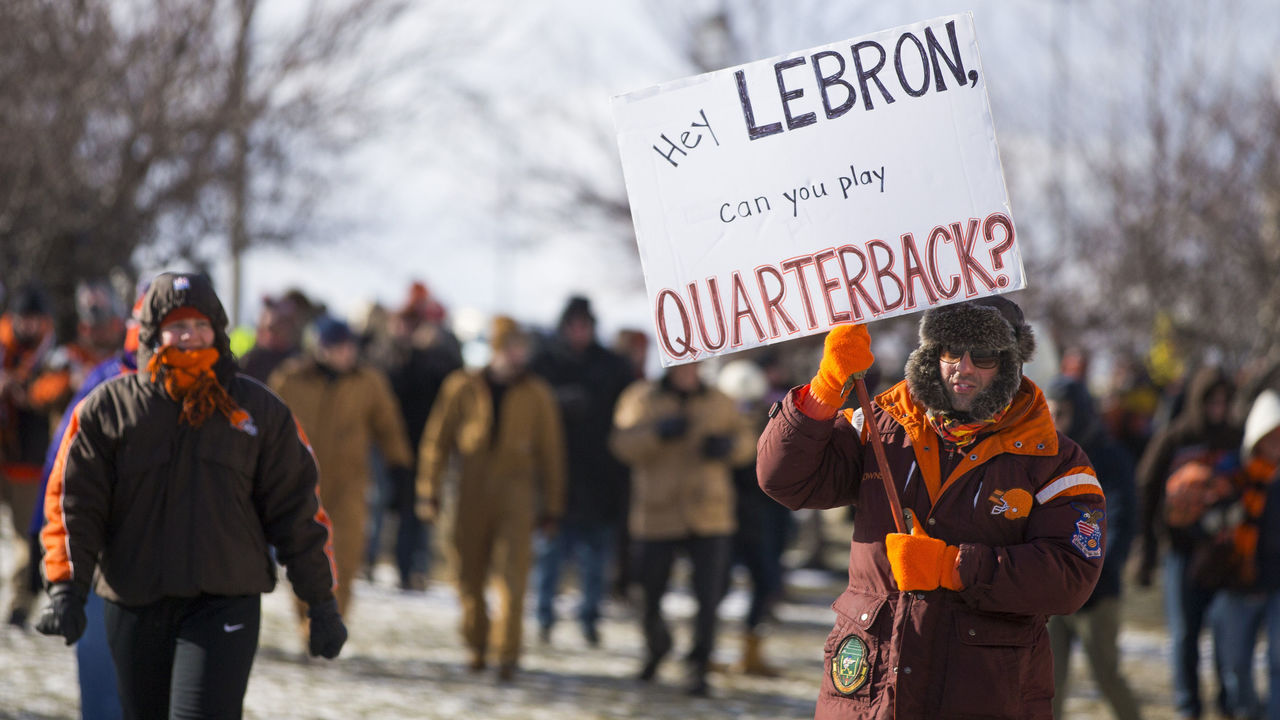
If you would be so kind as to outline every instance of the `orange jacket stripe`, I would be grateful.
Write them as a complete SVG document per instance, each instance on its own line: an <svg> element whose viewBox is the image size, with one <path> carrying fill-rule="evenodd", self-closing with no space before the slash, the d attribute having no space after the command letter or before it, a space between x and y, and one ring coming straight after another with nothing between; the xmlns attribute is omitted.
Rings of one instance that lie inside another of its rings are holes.
<svg viewBox="0 0 1280 720"><path fill-rule="evenodd" d="M78 412L83 401L71 410L71 417L60 444L47 486L44 508L46 523L41 532L41 540L45 553L43 560L45 576L49 582L64 582L76 579L71 559L70 538L66 525L63 501L65 490L65 475L67 455L80 430Z"/></svg>
<svg viewBox="0 0 1280 720"><path fill-rule="evenodd" d="M332 579L331 590L336 590L338 583L338 575L333 544L333 534L332 523L324 508L320 493L318 480L320 468L311 444L301 424L295 416L293 418L298 438L307 450L311 457L313 462L317 469L317 483L314 491L317 502L317 512L312 519L325 528L327 533L327 537L324 547L324 552L328 561Z"/></svg>

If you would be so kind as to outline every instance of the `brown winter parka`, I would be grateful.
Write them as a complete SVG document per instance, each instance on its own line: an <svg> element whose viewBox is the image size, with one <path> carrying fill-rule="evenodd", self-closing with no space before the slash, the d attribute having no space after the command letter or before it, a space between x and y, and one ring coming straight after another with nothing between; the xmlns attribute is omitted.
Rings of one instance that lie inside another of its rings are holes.
<svg viewBox="0 0 1280 720"><path fill-rule="evenodd" d="M856 507L846 590L833 604L837 619L824 648L824 674L816 718L1052 718L1053 669L1046 623L1048 615L1073 613L1087 600L1101 570L1105 528L1105 502L1089 460L1077 445L1055 430L1042 392L1024 378L1005 416L973 444L960 451L944 445L902 382L875 398L873 429L880 434L902 506L911 510L927 534L960 548L957 565L963 591L899 592L886 554L885 535L896 531L887 496L860 412L845 411L827 422L809 418L796 407L796 389L775 410L757 446L760 488L790 509Z"/></svg>
<svg viewBox="0 0 1280 720"><path fill-rule="evenodd" d="M730 535L737 529L732 468L750 462L754 433L730 397L713 387L702 386L695 392L683 395L659 380L635 382L624 391L617 405L610 445L616 456L632 468L631 497L628 523L631 536L638 540L673 540L691 535L704 536ZM687 430L679 437L663 441L656 432L657 420L675 416L687 417ZM701 450L708 437L722 436L730 440L730 448L723 458L707 458Z"/></svg>
<svg viewBox="0 0 1280 720"><path fill-rule="evenodd" d="M44 576L49 583L72 582L85 594L99 569L95 589L103 598L127 606L142 606L167 597L194 597L203 594L234 596L270 592L276 583L276 561L286 566L287 576L298 598L311 605L333 598L334 578L330 523L317 494L317 466L304 433L283 401L255 379L236 373L226 334L226 316L206 276L164 273L153 280L142 309L137 374L119 376L100 385L73 410L51 474L45 502L46 524L42 532ZM174 308L194 306L212 322L219 356L213 372L237 407L236 424L217 411L196 428L179 419L182 408L145 369L159 342L161 320Z"/></svg>
<svg viewBox="0 0 1280 720"><path fill-rule="evenodd" d="M446 377L428 421L419 450L417 492L422 500L441 502L454 493L456 500L443 503L455 512L454 522L462 529L473 524L477 518L496 514L506 522L532 527L538 518L557 520L563 515L566 477L563 429L553 392L547 382L527 371L511 382L502 396L500 413L495 417L492 395L484 370L460 369Z"/></svg>

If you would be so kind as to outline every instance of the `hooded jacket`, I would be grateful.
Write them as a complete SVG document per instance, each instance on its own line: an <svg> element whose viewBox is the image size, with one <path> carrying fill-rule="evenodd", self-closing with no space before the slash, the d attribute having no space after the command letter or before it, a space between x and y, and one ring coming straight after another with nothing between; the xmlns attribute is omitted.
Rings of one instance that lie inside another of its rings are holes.
<svg viewBox="0 0 1280 720"><path fill-rule="evenodd" d="M73 583L86 592L97 568L102 569L95 590L106 599L128 606L144 605L166 597L251 594L271 591L275 582L275 564L267 546L273 546L298 597L311 605L331 598L334 580L328 519L318 501L316 464L304 434L283 402L257 381L236 373L226 334L226 315L207 277L166 272L155 279L144 298L140 321L138 364L143 369L158 346L161 320L176 307L192 306L211 320L219 356L213 371L238 408L236 424L217 412L197 428L179 421L181 407L146 370L106 381L75 407L55 460L46 495L46 525L42 533L45 578L51 583Z"/></svg>
<svg viewBox="0 0 1280 720"><path fill-rule="evenodd" d="M796 389L778 406L759 441L757 467L761 489L790 509L856 507L846 591L835 601L836 623L824 646L825 670L816 718L1052 718L1053 671L1046 616L1073 613L1088 599L1101 569L1105 534L1105 502L1087 457L1074 442L1056 432L1041 391L1029 380L1022 379L1004 416L962 451L943 445L904 380L877 397L869 424L859 412L845 411L829 421L813 419L798 410ZM896 530L878 465L868 446L871 431L881 435L891 476L902 504L929 535L959 548L956 568L964 589L902 592L897 587L886 552L885 535ZM834 681L837 674L850 690L841 693Z"/></svg>
<svg viewBox="0 0 1280 720"><path fill-rule="evenodd" d="M1168 533L1162 518L1167 478L1176 466L1186 459L1211 455L1224 456L1239 450L1243 431L1227 417L1217 423L1210 420L1205 407L1209 396L1216 390L1234 391L1234 385L1221 369L1207 366L1195 373L1188 384L1184 407L1166 429L1152 438L1137 467L1136 478L1141 500L1139 527L1141 546L1141 567L1148 572L1154 567L1158 553L1160 536Z"/></svg>

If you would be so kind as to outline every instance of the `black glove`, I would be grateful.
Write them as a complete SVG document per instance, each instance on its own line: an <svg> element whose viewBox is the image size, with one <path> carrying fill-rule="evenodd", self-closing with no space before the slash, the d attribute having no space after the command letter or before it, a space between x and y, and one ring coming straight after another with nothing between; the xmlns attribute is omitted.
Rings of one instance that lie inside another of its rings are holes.
<svg viewBox="0 0 1280 720"><path fill-rule="evenodd" d="M336 599L331 597L324 601L310 605L308 613L310 624L309 651L311 656L322 656L327 659L333 659L338 656L348 636L347 630L338 611Z"/></svg>
<svg viewBox="0 0 1280 720"><path fill-rule="evenodd" d="M656 432L660 439L665 440L670 440L678 438L684 435L688 429L688 419L682 415L677 415L659 419L656 424Z"/></svg>
<svg viewBox="0 0 1280 720"><path fill-rule="evenodd" d="M705 438L702 445L702 453L705 458L715 460L723 459L729 455L733 448L734 438L729 435L710 435Z"/></svg>
<svg viewBox="0 0 1280 720"><path fill-rule="evenodd" d="M82 636L87 624L85 611L86 593L70 582L55 583L49 590L51 602L44 610L35 627L41 633L47 635L56 635L64 637L67 645L72 645Z"/></svg>

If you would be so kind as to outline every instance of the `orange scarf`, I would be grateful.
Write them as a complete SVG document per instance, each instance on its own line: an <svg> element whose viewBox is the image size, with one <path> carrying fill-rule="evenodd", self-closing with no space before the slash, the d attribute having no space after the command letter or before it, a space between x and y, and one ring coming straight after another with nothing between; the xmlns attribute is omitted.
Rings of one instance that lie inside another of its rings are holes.
<svg viewBox="0 0 1280 720"><path fill-rule="evenodd" d="M160 349L151 357L146 368L153 382L161 379L166 391L171 398L182 403L180 419L195 427L201 426L217 409L230 419L239 408L218 381L213 371L213 366L220 356L216 348L208 348L193 350L183 350L174 346L167 346Z"/></svg>
<svg viewBox="0 0 1280 720"><path fill-rule="evenodd" d="M994 425L1002 419L1012 403L995 413L991 419L985 420L972 420L968 422L961 422L947 414L936 414L930 409L926 414L927 420L942 439L953 444L959 448L963 448L974 442L981 431Z"/></svg>
<svg viewBox="0 0 1280 720"><path fill-rule="evenodd" d="M1259 527L1265 506L1268 486L1275 476L1277 468L1261 458L1253 458L1245 466L1243 475L1240 479L1241 500L1246 517L1235 529L1233 539L1237 556L1241 558L1241 574L1244 582L1250 586L1256 579L1256 561Z"/></svg>

